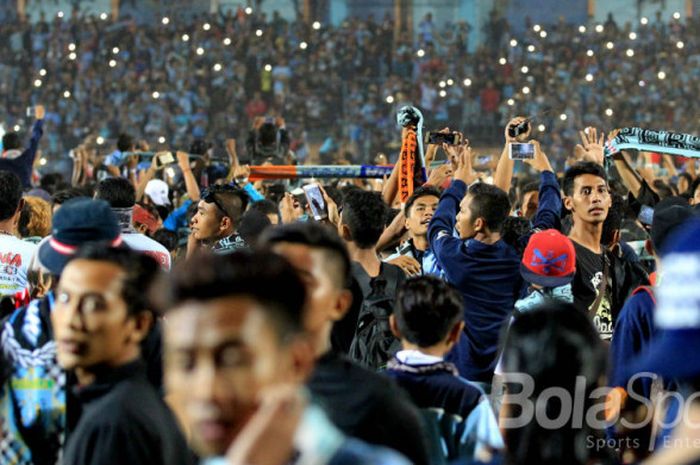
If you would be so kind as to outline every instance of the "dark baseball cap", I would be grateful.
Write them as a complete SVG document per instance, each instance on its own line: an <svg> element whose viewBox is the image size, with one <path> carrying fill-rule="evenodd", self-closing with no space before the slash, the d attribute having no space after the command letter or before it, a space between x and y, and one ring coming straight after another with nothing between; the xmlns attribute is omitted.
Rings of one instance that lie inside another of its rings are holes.
<svg viewBox="0 0 700 465"><path fill-rule="evenodd" d="M107 202L103 200L95 200L87 198L77 198L68 201L61 206L53 217L52 226L52 235L39 247L38 256L41 265L55 275L60 275L65 265L81 246L90 242L105 242L114 247L121 245L121 230L115 215Z"/></svg>

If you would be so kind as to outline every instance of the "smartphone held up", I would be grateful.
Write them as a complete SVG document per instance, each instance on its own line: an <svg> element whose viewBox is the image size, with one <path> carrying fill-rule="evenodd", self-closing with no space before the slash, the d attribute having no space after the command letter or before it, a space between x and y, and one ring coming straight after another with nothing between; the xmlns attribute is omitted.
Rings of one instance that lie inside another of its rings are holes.
<svg viewBox="0 0 700 465"><path fill-rule="evenodd" d="M535 155L535 148L533 144L529 143L509 143L509 158L512 160L529 160L534 159Z"/></svg>
<svg viewBox="0 0 700 465"><path fill-rule="evenodd" d="M462 143L462 134L458 132L442 132L430 131L425 134L424 143L432 145L442 145L443 143L449 145L458 145Z"/></svg>
<svg viewBox="0 0 700 465"><path fill-rule="evenodd" d="M328 209L322 192L320 188L317 184L309 184L302 187L307 200L309 207L314 219L318 221L323 219L328 218Z"/></svg>

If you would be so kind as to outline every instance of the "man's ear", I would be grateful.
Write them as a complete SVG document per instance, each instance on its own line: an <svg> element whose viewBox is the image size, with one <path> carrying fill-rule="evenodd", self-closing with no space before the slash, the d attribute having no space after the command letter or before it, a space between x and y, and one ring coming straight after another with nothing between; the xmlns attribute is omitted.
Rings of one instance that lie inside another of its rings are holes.
<svg viewBox="0 0 700 465"><path fill-rule="evenodd" d="M573 212L574 207L573 206L573 201L571 197L570 196L566 196L564 197L563 198L563 203L565 208L569 211Z"/></svg>
<svg viewBox="0 0 700 465"><path fill-rule="evenodd" d="M449 347L450 347L458 343L459 340L463 331L464 325L464 321L460 321L454 325L448 334L446 342Z"/></svg>
<svg viewBox="0 0 700 465"><path fill-rule="evenodd" d="M353 300L352 292L347 289L338 292L333 308L331 310L331 320L335 322L341 320L345 316L351 305Z"/></svg>
<svg viewBox="0 0 700 465"><path fill-rule="evenodd" d="M134 328L130 336L130 340L135 343L139 344L145 339L155 322L152 312L148 311L143 311L139 313L134 317L135 324Z"/></svg>
<svg viewBox="0 0 700 465"><path fill-rule="evenodd" d="M20 216L23 209L26 203L24 198L20 198L20 201L18 202L18 206L14 214L17 218L18 221Z"/></svg>
<svg viewBox="0 0 700 465"><path fill-rule="evenodd" d="M485 221L482 217L478 217L474 222L473 226L475 232L486 232L487 228L486 222Z"/></svg>
<svg viewBox="0 0 700 465"><path fill-rule="evenodd" d="M402 338L401 332L399 331L395 316L396 315L392 314L389 317L389 323L392 334L398 339Z"/></svg>
<svg viewBox="0 0 700 465"><path fill-rule="evenodd" d="M145 235L148 229L148 228L145 224L135 223L133 225L138 233L143 234Z"/></svg>
<svg viewBox="0 0 700 465"><path fill-rule="evenodd" d="M220 231L224 231L228 229L232 226L232 222L231 218L227 216L223 216L221 220L220 221L220 225L219 227Z"/></svg>
<svg viewBox="0 0 700 465"><path fill-rule="evenodd" d="M340 227L340 234L343 240L348 241L348 242L353 240L352 237L349 227L345 224L341 224Z"/></svg>

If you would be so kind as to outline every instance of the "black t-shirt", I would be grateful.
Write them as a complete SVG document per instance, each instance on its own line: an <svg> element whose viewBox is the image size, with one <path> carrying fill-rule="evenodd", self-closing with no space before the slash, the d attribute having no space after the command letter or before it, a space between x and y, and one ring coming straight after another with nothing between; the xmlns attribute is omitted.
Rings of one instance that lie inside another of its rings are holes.
<svg viewBox="0 0 700 465"><path fill-rule="evenodd" d="M611 270L608 270L607 282L604 289L604 296L596 308L591 308L596 301L604 273L604 254L597 254L572 240L576 251L576 272L572 285L572 289L574 297L574 305L580 310L590 315L598 332L603 340L611 340L613 332L612 303L612 287L610 283L610 276Z"/></svg>

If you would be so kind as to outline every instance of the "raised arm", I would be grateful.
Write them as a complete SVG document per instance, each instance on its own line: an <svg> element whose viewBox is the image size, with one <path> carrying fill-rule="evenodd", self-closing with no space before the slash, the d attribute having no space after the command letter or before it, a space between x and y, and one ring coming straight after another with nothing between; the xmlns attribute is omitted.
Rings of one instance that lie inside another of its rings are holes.
<svg viewBox="0 0 700 465"><path fill-rule="evenodd" d="M523 142L527 140L531 132L531 127L529 127L527 132L516 137L510 137L509 132L510 127L520 124L527 119L524 117L517 117L510 120L506 126L504 133L505 143L494 174L494 185L507 192L510 190L515 162L509 158L508 149L510 143Z"/></svg>
<svg viewBox="0 0 700 465"><path fill-rule="evenodd" d="M188 154L184 152L179 151L176 153L178 165L180 167L185 183L187 193L190 199L194 202L198 202L200 198L200 189L192 171Z"/></svg>

